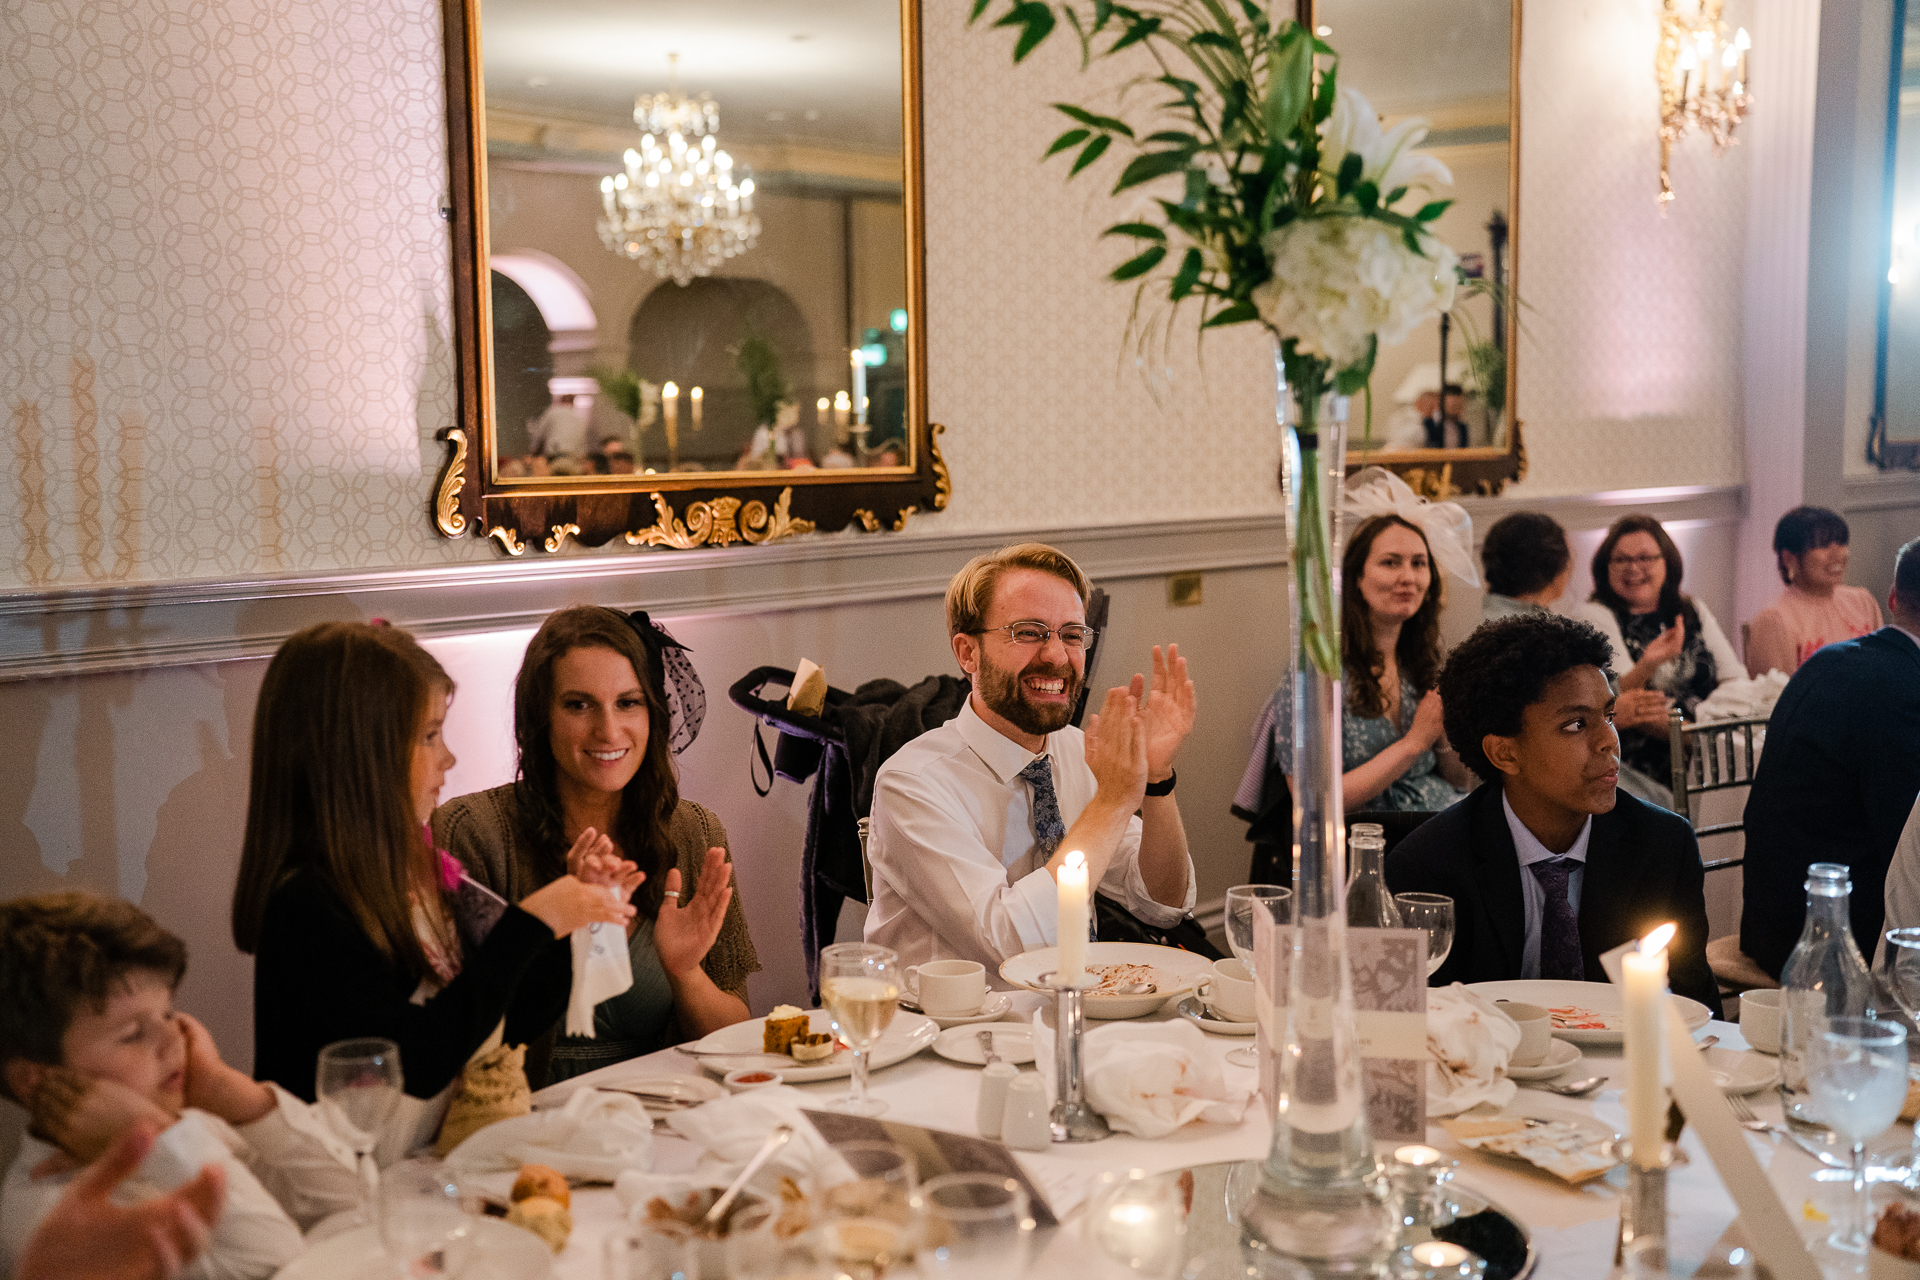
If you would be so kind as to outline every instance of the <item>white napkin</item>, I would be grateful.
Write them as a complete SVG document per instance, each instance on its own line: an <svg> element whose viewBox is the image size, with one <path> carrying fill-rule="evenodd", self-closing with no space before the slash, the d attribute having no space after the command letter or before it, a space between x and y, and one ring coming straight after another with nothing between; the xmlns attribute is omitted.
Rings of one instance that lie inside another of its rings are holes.
<svg viewBox="0 0 1920 1280"><path fill-rule="evenodd" d="M474 1133L450 1153L446 1163L460 1173L477 1174L517 1169L525 1163L541 1163L568 1177L592 1182L613 1182L623 1170L649 1167L652 1154L652 1121L637 1098L628 1095L582 1088L570 1097L564 1107L496 1122Z"/></svg>
<svg viewBox="0 0 1920 1280"><path fill-rule="evenodd" d="M627 934L618 924L596 923L576 930L571 936L573 979L565 1020L565 1034L594 1038L594 1008L602 1001L627 991L633 985ZM609 886L607 891L617 901L623 901L617 887Z"/></svg>
<svg viewBox="0 0 1920 1280"><path fill-rule="evenodd" d="M1737 677L1723 682L1695 708L1696 722L1768 716L1787 685L1790 676L1774 668L1757 678Z"/></svg>
<svg viewBox="0 0 1920 1280"><path fill-rule="evenodd" d="M1427 991L1428 1064L1427 1109L1431 1116L1455 1115L1485 1101L1503 1107L1517 1094L1517 1085L1506 1076L1507 1065L1520 1040L1520 1028L1493 1004L1460 983Z"/></svg>
<svg viewBox="0 0 1920 1280"><path fill-rule="evenodd" d="M817 1098L785 1085L752 1090L675 1112L667 1118L666 1125L702 1151L692 1175L693 1185L728 1185L756 1153L774 1128L783 1122L794 1126L793 1136L755 1176L747 1186L764 1196L775 1197L782 1174L800 1180L813 1176L827 1186L853 1180L853 1172L801 1113L803 1107L817 1104Z"/></svg>
<svg viewBox="0 0 1920 1280"><path fill-rule="evenodd" d="M1239 1121L1251 1094L1227 1086L1217 1057L1199 1030L1183 1019L1160 1023L1109 1022L1086 1030L1081 1047L1086 1101L1116 1129L1150 1139L1162 1137L1196 1120L1233 1125ZM1054 1035L1037 1011L1033 1018L1036 1065L1052 1099L1055 1074L1053 1058Z"/></svg>

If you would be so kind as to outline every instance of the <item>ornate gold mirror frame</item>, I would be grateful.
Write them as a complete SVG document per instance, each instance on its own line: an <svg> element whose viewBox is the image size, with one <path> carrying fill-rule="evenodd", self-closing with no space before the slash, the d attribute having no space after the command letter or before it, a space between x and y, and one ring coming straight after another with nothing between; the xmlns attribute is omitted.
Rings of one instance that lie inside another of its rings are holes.
<svg viewBox="0 0 1920 1280"><path fill-rule="evenodd" d="M1507 121L1507 228L1505 280L1508 301L1504 327L1506 434L1505 445L1492 447L1362 449L1358 424L1350 424L1348 440L1349 473L1366 465L1379 465L1401 476L1417 493L1434 498L1463 494L1497 496L1508 483L1525 478L1527 466L1522 423L1516 416L1520 225L1520 68L1523 0L1510 0ZM1336 16L1335 9L1348 9L1347 0L1296 0L1296 15L1303 24L1317 28ZM1479 4L1482 0L1416 0L1430 16L1453 4ZM1348 80L1344 63L1342 81L1372 95L1375 91L1362 79ZM1369 17L1378 30L1391 22L1390 16L1376 13ZM1438 56L1439 50L1419 50L1420 56ZM1337 47L1342 43L1337 29L1331 38ZM1364 78L1364 65L1353 68ZM1382 400L1376 384L1376 405Z"/></svg>
<svg viewBox="0 0 1920 1280"><path fill-rule="evenodd" d="M906 300L905 458L902 464L795 470L729 470L535 477L504 475L497 461L500 423L494 405L486 92L481 67L480 0L443 0L447 58L454 314L459 423L439 432L449 451L431 500L434 527L446 538L480 534L514 557L534 548L557 553L570 541L597 547L619 538L630 546L686 549L772 542L799 533L837 530L856 523L868 530L903 529L912 513L945 508L951 484L936 441L943 428L928 422L924 290L920 0L900 0Z"/></svg>

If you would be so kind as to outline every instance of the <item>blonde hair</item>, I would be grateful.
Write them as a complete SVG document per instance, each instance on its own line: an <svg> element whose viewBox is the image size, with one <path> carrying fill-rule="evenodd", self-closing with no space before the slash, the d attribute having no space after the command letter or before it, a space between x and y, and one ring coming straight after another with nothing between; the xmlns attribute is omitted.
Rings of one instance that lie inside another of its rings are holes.
<svg viewBox="0 0 1920 1280"><path fill-rule="evenodd" d="M1000 578L1013 569L1031 569L1057 577L1074 587L1084 607L1090 599L1091 583L1079 566L1067 555L1044 544L1029 542L1006 547L971 559L950 582L945 599L946 616L950 635L969 634L984 629L984 620Z"/></svg>

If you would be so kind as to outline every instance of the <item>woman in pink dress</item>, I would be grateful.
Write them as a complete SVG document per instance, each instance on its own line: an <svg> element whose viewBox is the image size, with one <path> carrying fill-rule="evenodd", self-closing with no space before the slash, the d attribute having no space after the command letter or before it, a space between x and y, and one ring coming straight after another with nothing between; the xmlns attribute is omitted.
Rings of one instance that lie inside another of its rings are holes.
<svg viewBox="0 0 1920 1280"><path fill-rule="evenodd" d="M1800 506L1786 513L1777 524L1772 544L1786 589L1750 623L1746 655L1747 672L1756 677L1774 668L1790 675L1814 652L1825 645L1864 635L1882 626L1879 605L1867 589L1843 584L1849 557L1849 529L1841 515L1822 507Z"/></svg>

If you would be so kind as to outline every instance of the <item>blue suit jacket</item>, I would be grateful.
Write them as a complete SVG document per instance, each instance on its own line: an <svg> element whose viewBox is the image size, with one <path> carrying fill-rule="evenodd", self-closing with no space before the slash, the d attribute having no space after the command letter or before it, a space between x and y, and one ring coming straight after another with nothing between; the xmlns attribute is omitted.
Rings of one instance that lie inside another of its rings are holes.
<svg viewBox="0 0 1920 1280"><path fill-rule="evenodd" d="M1826 646L1811 656L1795 673L1772 714L1745 812L1744 905L1740 937L1742 951L1777 978L1804 924L1805 869L1815 861L1845 864L1854 870L1850 905L1854 938L1865 956L1873 956L1884 920L1884 883L1896 843L1920 790L1920 646L1892 626L1866 636Z"/></svg>

